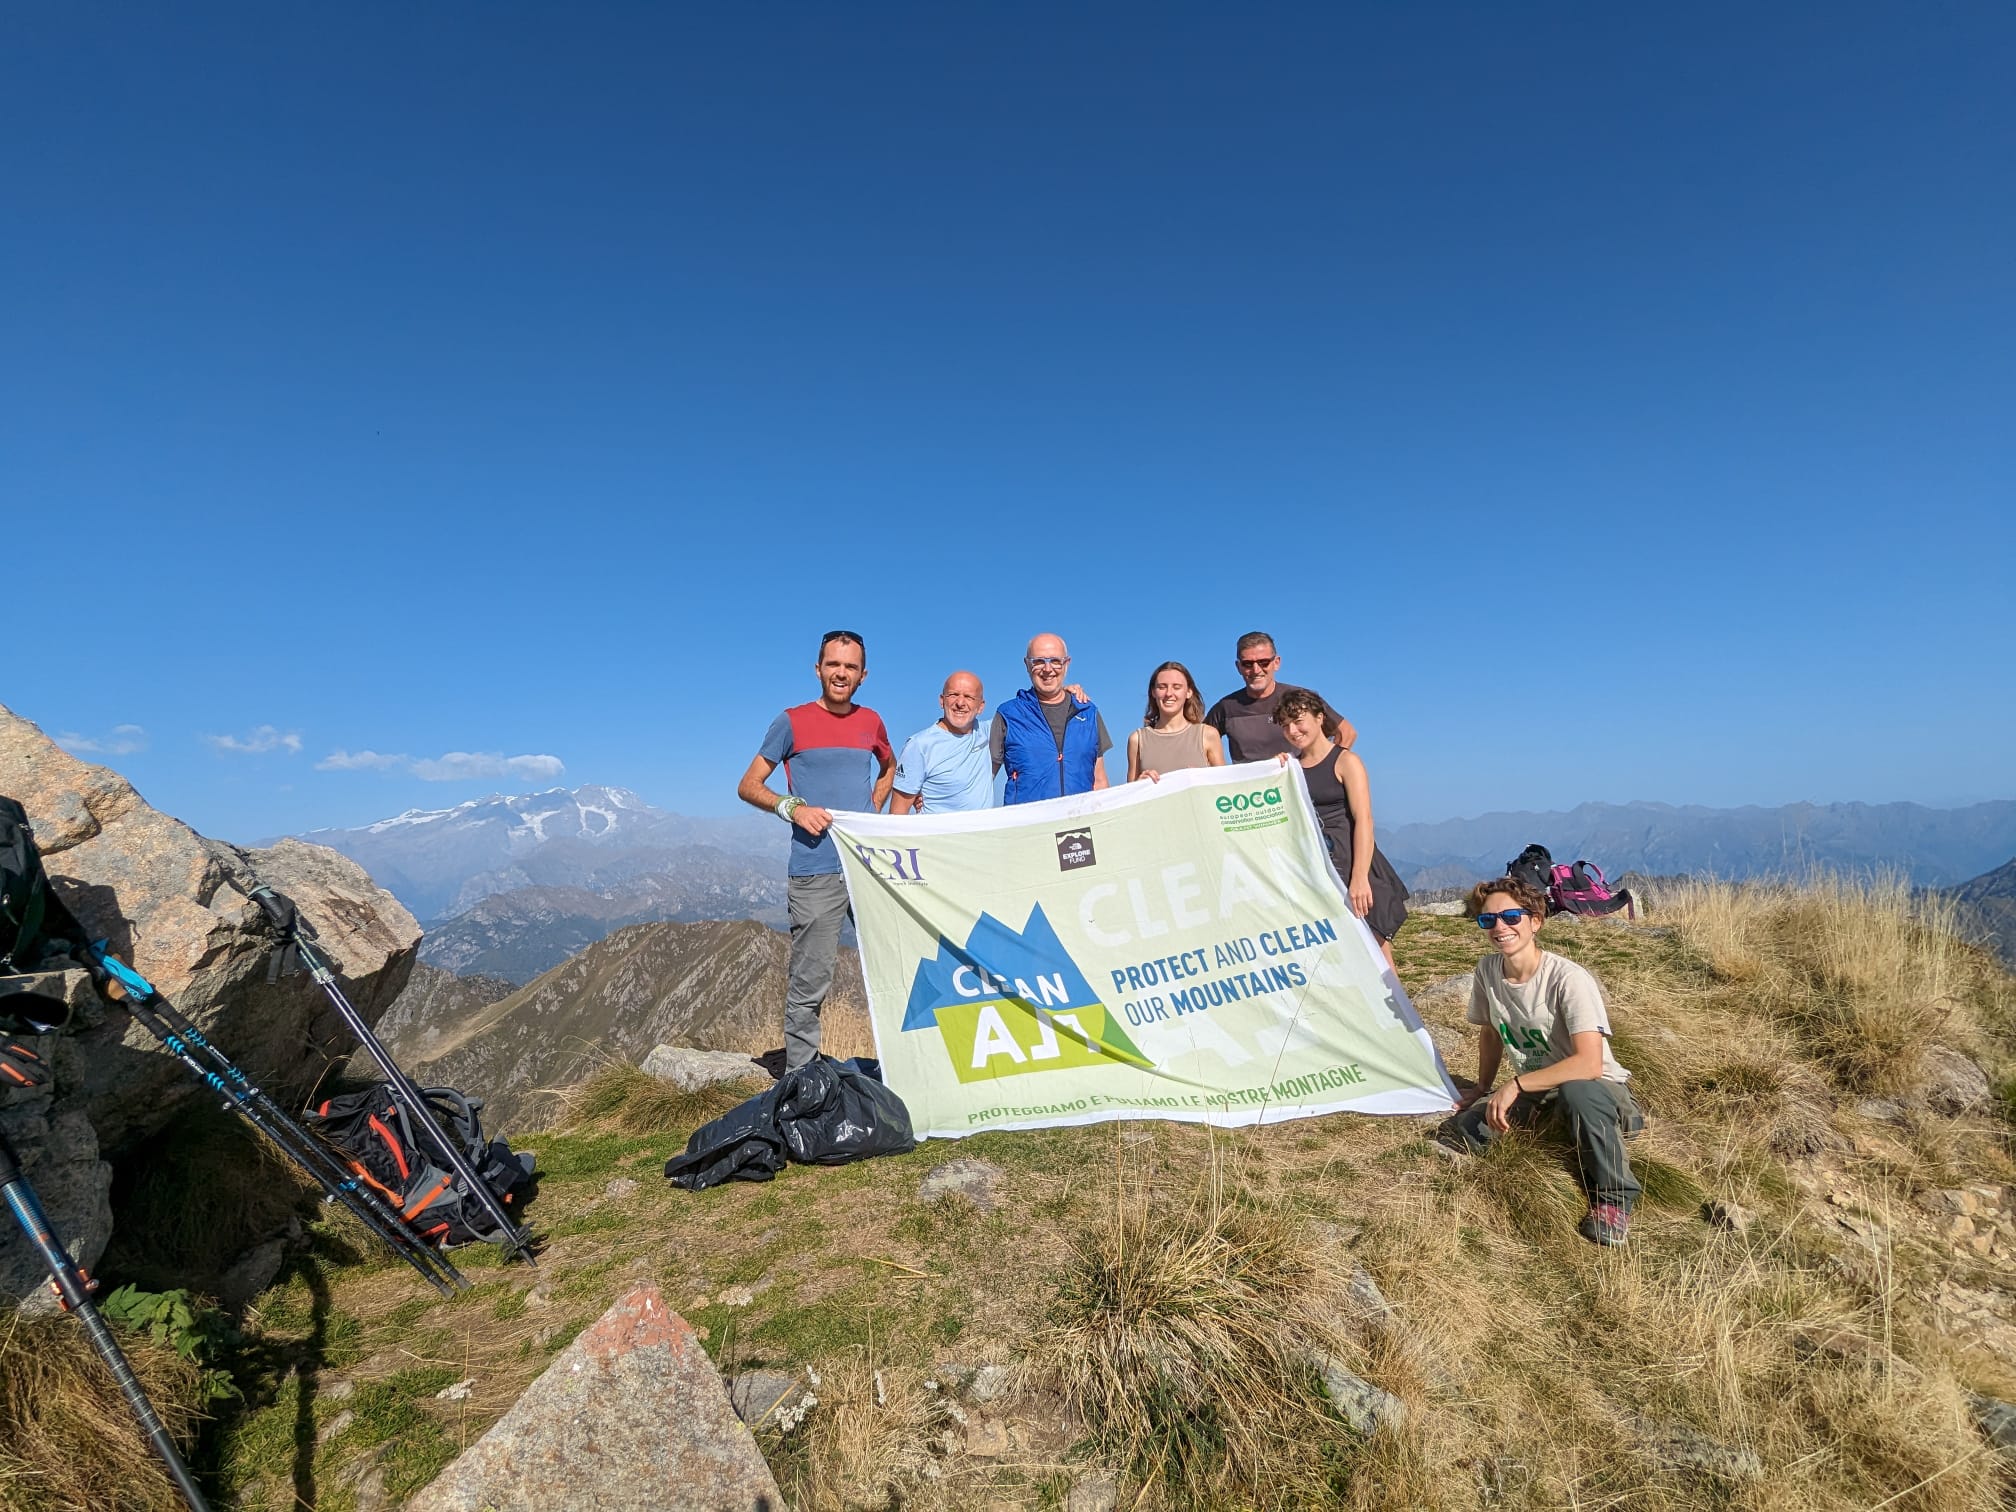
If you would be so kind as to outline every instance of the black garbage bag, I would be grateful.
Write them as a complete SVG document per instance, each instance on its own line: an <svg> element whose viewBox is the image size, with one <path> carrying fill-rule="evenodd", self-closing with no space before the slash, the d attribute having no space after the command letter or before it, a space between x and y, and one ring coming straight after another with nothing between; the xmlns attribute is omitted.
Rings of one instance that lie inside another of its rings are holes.
<svg viewBox="0 0 2016 1512"><path fill-rule="evenodd" d="M786 1076L773 1090L781 1093L776 1115L790 1158L803 1163L840 1164L880 1155L904 1153L916 1147L910 1120L902 1100L881 1082L873 1061L840 1061L822 1056Z"/></svg>
<svg viewBox="0 0 2016 1512"><path fill-rule="evenodd" d="M696 1192L732 1180L769 1181L786 1163L785 1144L776 1119L776 1105L784 1085L782 1081L696 1130L689 1139L684 1153L666 1162L665 1176L676 1185Z"/></svg>
<svg viewBox="0 0 2016 1512"><path fill-rule="evenodd" d="M874 1061L857 1059L844 1062L823 1056L786 1074L769 1089L693 1132L684 1153L666 1162L665 1176L676 1185L695 1192L733 1180L769 1181L787 1162L834 1164L911 1150L915 1143L908 1114L899 1097L880 1082Z"/></svg>

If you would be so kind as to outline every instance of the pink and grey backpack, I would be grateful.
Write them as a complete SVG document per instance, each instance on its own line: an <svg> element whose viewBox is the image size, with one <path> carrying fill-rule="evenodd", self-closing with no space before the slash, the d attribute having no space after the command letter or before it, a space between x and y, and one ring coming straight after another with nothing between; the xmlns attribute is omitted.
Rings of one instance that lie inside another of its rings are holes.
<svg viewBox="0 0 2016 1512"><path fill-rule="evenodd" d="M1548 893L1552 910L1588 916L1608 915L1622 909L1627 910L1627 918L1635 919L1635 904L1628 890L1612 894L1601 868L1590 862L1579 859L1573 863L1553 866Z"/></svg>

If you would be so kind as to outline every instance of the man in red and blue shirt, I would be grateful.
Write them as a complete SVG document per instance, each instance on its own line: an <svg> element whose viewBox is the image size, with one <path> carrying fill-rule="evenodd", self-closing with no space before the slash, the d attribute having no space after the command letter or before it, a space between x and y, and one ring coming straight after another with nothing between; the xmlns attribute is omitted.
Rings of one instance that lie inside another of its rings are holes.
<svg viewBox="0 0 2016 1512"><path fill-rule="evenodd" d="M823 637L815 667L822 687L820 699L786 709L774 720L737 788L740 799L782 818L792 827L786 886L792 947L784 1025L787 1070L816 1059L820 1042L820 1013L834 975L840 932L849 910L840 857L829 830L833 810L878 812L888 800L897 763L883 723L873 710L853 703L853 694L865 676L865 642L853 631L833 631ZM779 764L785 768L788 792L780 796L766 785Z"/></svg>

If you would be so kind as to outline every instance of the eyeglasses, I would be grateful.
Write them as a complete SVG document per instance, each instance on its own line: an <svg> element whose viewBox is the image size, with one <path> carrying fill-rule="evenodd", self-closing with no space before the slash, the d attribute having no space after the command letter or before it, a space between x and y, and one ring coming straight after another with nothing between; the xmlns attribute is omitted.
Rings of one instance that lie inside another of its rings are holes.
<svg viewBox="0 0 2016 1512"><path fill-rule="evenodd" d="M1495 912L1481 912L1475 916L1476 922L1480 929L1489 930L1501 921L1510 926L1517 926L1528 914L1528 910L1514 908Z"/></svg>
<svg viewBox="0 0 2016 1512"><path fill-rule="evenodd" d="M1263 670L1278 661L1278 654L1262 658L1238 658L1235 663L1239 670L1243 672L1258 671Z"/></svg>
<svg viewBox="0 0 2016 1512"><path fill-rule="evenodd" d="M1031 657L1025 659L1027 665L1033 668L1041 668L1050 667L1061 668L1067 665L1069 661L1069 657Z"/></svg>

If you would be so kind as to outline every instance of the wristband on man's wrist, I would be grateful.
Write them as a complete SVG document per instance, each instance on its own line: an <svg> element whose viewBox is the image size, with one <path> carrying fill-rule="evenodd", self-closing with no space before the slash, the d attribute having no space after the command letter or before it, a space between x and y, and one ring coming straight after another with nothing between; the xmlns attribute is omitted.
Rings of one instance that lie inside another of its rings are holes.
<svg viewBox="0 0 2016 1512"><path fill-rule="evenodd" d="M1519 1075L1515 1075L1513 1083L1514 1087L1520 1095L1527 1095L1520 1080Z"/></svg>
<svg viewBox="0 0 2016 1512"><path fill-rule="evenodd" d="M791 822L793 812L804 804L806 800L794 795L788 795L780 799L775 809L776 814L787 823Z"/></svg>

